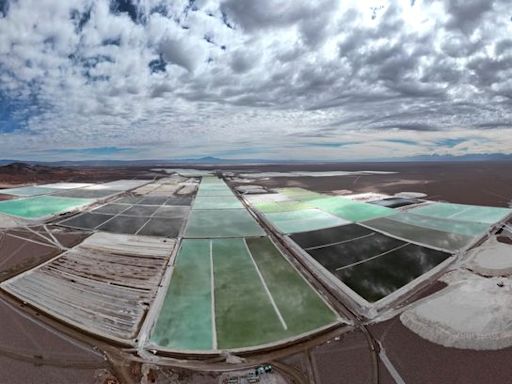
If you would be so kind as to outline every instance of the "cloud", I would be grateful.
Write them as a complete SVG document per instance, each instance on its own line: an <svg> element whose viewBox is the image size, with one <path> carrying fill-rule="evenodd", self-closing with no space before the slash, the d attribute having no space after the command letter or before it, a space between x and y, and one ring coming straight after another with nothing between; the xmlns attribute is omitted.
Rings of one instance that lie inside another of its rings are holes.
<svg viewBox="0 0 512 384"><path fill-rule="evenodd" d="M493 1L485 0L445 0L445 6L447 13L451 16L447 24L446 23L447 28L459 29L466 34L470 34L478 26L480 21L484 14L492 9L493 5Z"/></svg>
<svg viewBox="0 0 512 384"><path fill-rule="evenodd" d="M205 61L205 51L201 43L190 39L184 38L179 39L165 38L160 43L159 51L165 61L175 64L185 69L190 72L194 72L197 67Z"/></svg>
<svg viewBox="0 0 512 384"><path fill-rule="evenodd" d="M63 148L137 148L133 151L113 151L111 157L160 157L200 156L216 153L234 155L249 147L251 156L360 159L401 155L406 156L436 152L459 154L471 151L512 152L509 138L512 125L512 41L508 2L476 0L415 1L405 0L340 1L272 0L203 0L199 1L77 0L21 0L0 2L0 153L13 158ZM454 145L443 145L466 136L480 138Z"/></svg>

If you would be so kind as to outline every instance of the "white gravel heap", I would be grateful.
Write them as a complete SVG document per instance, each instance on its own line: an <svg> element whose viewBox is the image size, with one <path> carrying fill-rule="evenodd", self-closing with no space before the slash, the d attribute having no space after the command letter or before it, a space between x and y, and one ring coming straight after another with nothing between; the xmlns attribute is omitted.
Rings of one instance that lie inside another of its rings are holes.
<svg viewBox="0 0 512 384"><path fill-rule="evenodd" d="M507 276L512 275L512 245L501 243L494 237L491 237L490 239L480 246L470 251L470 255L466 264L468 268L480 274L487 276Z"/></svg>
<svg viewBox="0 0 512 384"><path fill-rule="evenodd" d="M444 346L464 349L487 350L494 350L506 348L512 346L512 278L487 278L479 276L468 271L458 270L444 276L443 280L448 283L448 287L433 295L418 302L415 306L401 314L400 318L403 324L409 329L425 339Z"/></svg>
<svg viewBox="0 0 512 384"><path fill-rule="evenodd" d="M245 185L243 186L239 186L235 188L241 193L246 194L263 194L267 193L267 191L264 187L257 185Z"/></svg>

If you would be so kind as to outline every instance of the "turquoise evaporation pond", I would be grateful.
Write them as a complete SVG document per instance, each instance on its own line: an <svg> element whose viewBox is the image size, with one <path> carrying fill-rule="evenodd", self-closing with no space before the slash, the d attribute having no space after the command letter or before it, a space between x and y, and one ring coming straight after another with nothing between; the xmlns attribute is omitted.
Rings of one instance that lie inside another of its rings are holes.
<svg viewBox="0 0 512 384"><path fill-rule="evenodd" d="M409 209L408 212L421 215L461 221L479 222L482 223L493 224L503 219L508 215L512 213L511 209L495 207L476 206L459 204L445 203L432 203L427 205L417 207Z"/></svg>
<svg viewBox="0 0 512 384"><path fill-rule="evenodd" d="M338 217L354 222L358 222L391 215L397 212L394 209L367 203L359 202L346 198L338 196L326 196L324 197L307 201L307 204L313 206Z"/></svg>
<svg viewBox="0 0 512 384"><path fill-rule="evenodd" d="M200 185L196 196L198 197L209 196L213 197L214 196L234 196L234 195L230 188L221 180L213 182L204 181L204 178Z"/></svg>
<svg viewBox="0 0 512 384"><path fill-rule="evenodd" d="M0 213L31 219L37 219L51 216L74 209L91 204L96 200L92 199L73 198L49 196L40 196L36 197L27 198L3 201L0 201Z"/></svg>
<svg viewBox="0 0 512 384"><path fill-rule="evenodd" d="M241 202L234 196L197 196L193 203L192 209L240 209L244 208Z"/></svg>
<svg viewBox="0 0 512 384"><path fill-rule="evenodd" d="M265 213L265 217L282 233L295 233L315 230L342 225L350 223L350 222L318 209L302 209L293 211Z"/></svg>
<svg viewBox="0 0 512 384"><path fill-rule="evenodd" d="M489 228L489 224L476 222L460 221L447 219L443 219L410 213L403 212L387 217L390 219L404 223L416 225L422 227L433 229L441 231L459 234L467 236L474 236L483 235Z"/></svg>
<svg viewBox="0 0 512 384"><path fill-rule="evenodd" d="M197 198L202 197L225 197L234 196L232 191L228 189L222 188L213 188L215 189L209 188L202 188L200 187L198 192L196 195Z"/></svg>
<svg viewBox="0 0 512 384"><path fill-rule="evenodd" d="M0 194L6 194L18 196L24 196L28 197L33 196L50 194L55 192L60 191L60 189L44 187L32 186L26 186L28 187L23 187L4 189L0 189Z"/></svg>
<svg viewBox="0 0 512 384"><path fill-rule="evenodd" d="M253 347L303 334L337 322L337 316L291 265L267 237L212 239L184 239L178 253L167 293L156 324L151 333L150 342L166 349L196 351Z"/></svg>
<svg viewBox="0 0 512 384"><path fill-rule="evenodd" d="M205 210L193 209L190 215L185 233L185 238L209 238L230 237L263 236L265 233L261 227L245 208L243 209L217 209Z"/></svg>

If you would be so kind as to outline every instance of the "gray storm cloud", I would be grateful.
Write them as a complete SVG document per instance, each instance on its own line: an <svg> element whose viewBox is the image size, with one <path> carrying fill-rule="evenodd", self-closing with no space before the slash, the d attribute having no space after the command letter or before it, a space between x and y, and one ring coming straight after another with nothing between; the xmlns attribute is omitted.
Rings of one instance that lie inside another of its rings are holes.
<svg viewBox="0 0 512 384"><path fill-rule="evenodd" d="M409 1L260 1L230 0L176 1L6 0L0 1L0 101L12 107L1 116L0 125L16 118L16 128L0 128L0 149L7 155L66 146L91 148L101 139L102 145L140 148L139 156L185 156L218 151L227 153L253 142L254 147L276 147L267 155L289 158L298 156L348 159L436 153L512 153L512 65L512 26L508 2L481 0ZM307 141L315 139L354 142L340 149L333 145L318 152ZM478 136L469 145L440 146L443 138L461 138Z"/></svg>

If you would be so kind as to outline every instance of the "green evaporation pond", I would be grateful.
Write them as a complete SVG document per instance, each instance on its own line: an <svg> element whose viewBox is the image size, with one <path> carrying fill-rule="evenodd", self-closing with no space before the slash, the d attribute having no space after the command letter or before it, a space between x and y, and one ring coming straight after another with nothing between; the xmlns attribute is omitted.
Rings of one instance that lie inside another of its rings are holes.
<svg viewBox="0 0 512 384"><path fill-rule="evenodd" d="M335 321L336 316L284 258L267 237L245 239L221 239L213 240L213 247L216 325L218 345L219 349L242 348L274 342L319 328ZM280 321L279 314L282 316L283 322Z"/></svg>
<svg viewBox="0 0 512 384"><path fill-rule="evenodd" d="M512 213L511 209L495 207L476 206L459 204L445 203L434 203L410 209L408 212L422 215L462 221L478 222L492 224L504 219L508 215Z"/></svg>
<svg viewBox="0 0 512 384"><path fill-rule="evenodd" d="M331 311L320 297L299 274L284 257L268 237L246 239L248 247L282 315L287 326L286 332L289 336L306 332L326 325L336 320L336 315Z"/></svg>
<svg viewBox="0 0 512 384"><path fill-rule="evenodd" d="M352 222L357 222L390 215L397 213L394 209L372 204L354 201L350 199L341 197L330 197L326 196L321 198L308 201L308 204L339 217Z"/></svg>
<svg viewBox="0 0 512 384"><path fill-rule="evenodd" d="M90 199L47 196L39 196L23 199L10 200L4 201L0 201L0 213L31 219L36 219L51 216L87 205L92 203L96 200Z"/></svg>
<svg viewBox="0 0 512 384"><path fill-rule="evenodd" d="M212 239L184 239L178 253L168 289L156 323L150 337L151 342L163 348L174 350L199 351L252 347L282 340L324 327L337 321L337 316L283 256L267 237Z"/></svg>
<svg viewBox="0 0 512 384"><path fill-rule="evenodd" d="M257 209L263 213L282 212L301 210L311 208L313 207L304 202L296 201L282 201L280 202L265 202L254 204Z"/></svg>
<svg viewBox="0 0 512 384"><path fill-rule="evenodd" d="M225 184L223 180L217 177L213 176L203 176L201 180L201 184Z"/></svg>
<svg viewBox="0 0 512 384"><path fill-rule="evenodd" d="M489 228L489 224L475 222L459 221L447 219L443 219L409 213L400 213L387 217L390 219L427 228L469 236L476 236L484 234Z"/></svg>
<svg viewBox="0 0 512 384"><path fill-rule="evenodd" d="M317 209L304 209L295 211L266 213L265 216L281 233L293 233L309 231L341 225L347 224L348 221Z"/></svg>
<svg viewBox="0 0 512 384"><path fill-rule="evenodd" d="M223 181L215 182L210 182L212 183L202 181L200 185L197 193L197 197L206 196L235 196L231 190Z"/></svg>
<svg viewBox="0 0 512 384"><path fill-rule="evenodd" d="M191 211L185 235L188 238L205 238L228 237L260 236L264 235L264 231L246 209L225 209L203 210L195 209Z"/></svg>
<svg viewBox="0 0 512 384"><path fill-rule="evenodd" d="M240 209L244 208L243 204L238 200L239 199L232 195L230 196L199 196L195 198L192 208L193 209Z"/></svg>
<svg viewBox="0 0 512 384"><path fill-rule="evenodd" d="M206 350L213 349L212 342L213 332L212 315L212 303L211 280L212 274L210 258L210 240L199 240L184 240L177 256L169 287L155 327L150 338L151 342L168 349L189 350Z"/></svg>
<svg viewBox="0 0 512 384"><path fill-rule="evenodd" d="M312 199L321 198L323 195L320 193L315 192L307 190L302 188L291 187L289 188L281 188L277 190L284 195L289 197L295 200L303 201L307 201Z"/></svg>

